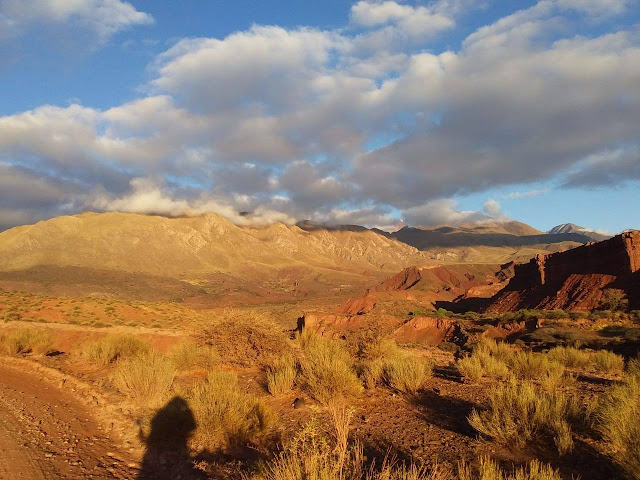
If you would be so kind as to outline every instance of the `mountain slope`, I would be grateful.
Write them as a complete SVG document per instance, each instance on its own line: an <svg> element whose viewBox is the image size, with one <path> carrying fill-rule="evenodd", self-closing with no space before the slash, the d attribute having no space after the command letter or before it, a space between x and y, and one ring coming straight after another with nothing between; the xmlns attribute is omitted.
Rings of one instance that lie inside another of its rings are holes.
<svg viewBox="0 0 640 480"><path fill-rule="evenodd" d="M302 230L298 227L275 224L261 228L242 228L217 215L179 218L117 213L85 213L79 215L60 217L29 226L17 227L0 233L0 270L19 270L41 265L73 266L137 272L181 278L195 278L212 272L250 275L249 270L300 266L359 271L367 269L380 270L395 270L411 264L425 262L428 258L414 248L366 229L358 231L320 229L312 232Z"/></svg>
<svg viewBox="0 0 640 480"><path fill-rule="evenodd" d="M566 223L555 226L546 233L559 235L560 234L566 234L577 233L586 236L590 238L594 241L601 241L610 238L610 236L580 226L572 223Z"/></svg>

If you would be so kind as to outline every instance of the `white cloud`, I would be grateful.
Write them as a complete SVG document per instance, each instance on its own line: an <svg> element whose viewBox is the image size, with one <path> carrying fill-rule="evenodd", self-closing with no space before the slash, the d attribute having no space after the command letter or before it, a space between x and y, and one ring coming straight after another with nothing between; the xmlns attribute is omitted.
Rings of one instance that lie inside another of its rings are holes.
<svg viewBox="0 0 640 480"><path fill-rule="evenodd" d="M130 3L119 0L1 0L0 5L0 36L16 36L39 25L68 25L81 28L96 35L99 41L104 41L119 31L135 25L148 24L153 22L152 15L136 10Z"/></svg>
<svg viewBox="0 0 640 480"><path fill-rule="evenodd" d="M237 211L252 211L256 218L310 219L390 227L398 220L390 212L401 211L411 224L462 223L487 217L483 212L457 210L452 196L503 186L557 179L572 187L607 185L640 179L637 124L640 117L640 36L634 27L592 37L576 35L571 23L594 20L570 14L562 2L546 0L472 32L458 51L428 52L426 39L410 47L390 41L414 19L454 18L479 5L467 1L445 0L423 6L392 2L359 2L353 6L351 21L364 28L338 31L257 26L222 38L184 39L159 57L150 68L155 77L147 87L147 96L103 110L73 104L66 107L45 105L25 112L0 117L0 163L28 168L30 175L61 180L51 184L69 194L42 200L41 215L60 212L60 205L86 205L89 197L96 208L131 209L161 213L217 211L243 222ZM540 195L539 191L508 193L508 199ZM60 10L58 16L71 22L78 14ZM497 204L486 204L486 213L501 214ZM78 9L89 0L78 0L64 5ZM0 8L20 7L18 2L3 2ZM89 193L96 188L102 191L98 199ZM126 4L114 0L105 5Z"/></svg>
<svg viewBox="0 0 640 480"><path fill-rule="evenodd" d="M524 192L518 191L511 192L505 195L504 198L509 199L520 199L538 196L543 195L550 191L547 189L532 189Z"/></svg>
<svg viewBox="0 0 640 480"><path fill-rule="evenodd" d="M412 6L389 0L381 2L376 2L361 0L351 7L351 19L355 24L366 27L375 27L387 24L393 24L404 34L416 37L430 37L439 32L453 27L455 23L452 18L437 11L423 6Z"/></svg>

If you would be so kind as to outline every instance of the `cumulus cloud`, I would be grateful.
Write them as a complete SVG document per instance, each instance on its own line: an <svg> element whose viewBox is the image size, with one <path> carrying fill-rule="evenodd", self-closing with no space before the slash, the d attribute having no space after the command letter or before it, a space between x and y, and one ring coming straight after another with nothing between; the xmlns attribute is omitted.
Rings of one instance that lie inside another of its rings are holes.
<svg viewBox="0 0 640 480"><path fill-rule="evenodd" d="M405 35L424 37L429 37L439 32L453 27L455 23L451 17L438 12L436 8L431 9L424 6L413 6L389 0L381 2L376 2L361 0L351 7L351 19L355 24L366 27L373 27L388 24L396 25Z"/></svg>
<svg viewBox="0 0 640 480"><path fill-rule="evenodd" d="M48 195L36 201L41 216L87 207L177 215L198 212L218 212L240 223L281 219L287 223L303 219L392 227L401 219L389 212L400 212L409 224L463 223L502 215L497 202L485 204L484 212L459 210L451 197L507 185L519 185L553 179L564 188L607 185L639 180L640 36L632 24L609 33L584 34L581 26L599 21L595 12L607 3L613 13L628 11L628 3L620 0L543 1L473 31L456 50L429 49L433 34L454 28L457 17L480 5L470 0L443 0L427 4L361 0L352 7L349 28L342 30L258 26L220 38L182 39L153 62L149 71L154 76L139 99L103 110L75 104L65 107L46 105L0 118L0 163L43 179L61 195ZM108 34L145 19L120 0L78 0L74 2L0 2L1 14L29 26L35 21L19 6L41 4L46 12L60 3L77 9L50 15L65 22L80 21L86 5L103 5L107 12L123 12L118 21L103 27ZM388 42L401 32L410 33L416 43ZM505 198L526 198L539 191L509 193ZM6 210L22 208L19 201L0 205ZM252 221L238 211L252 212Z"/></svg>
<svg viewBox="0 0 640 480"><path fill-rule="evenodd" d="M426 203L422 205L411 207L402 211L405 220L409 225L418 226L445 225L458 225L486 220L490 217L481 212L468 210L460 210L456 209L458 202L452 199L438 199Z"/></svg>
<svg viewBox="0 0 640 480"><path fill-rule="evenodd" d="M129 3L118 0L3 0L0 3L0 37L18 36L28 30L43 25L53 25L79 27L95 35L99 41L105 41L112 35L123 29L136 25L153 23L152 15L137 10Z"/></svg>

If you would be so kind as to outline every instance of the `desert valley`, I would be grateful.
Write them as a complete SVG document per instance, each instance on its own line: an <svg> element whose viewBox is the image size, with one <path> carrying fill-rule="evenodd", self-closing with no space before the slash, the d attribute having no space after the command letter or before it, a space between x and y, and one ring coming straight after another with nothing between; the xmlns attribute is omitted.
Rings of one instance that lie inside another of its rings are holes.
<svg viewBox="0 0 640 480"><path fill-rule="evenodd" d="M640 0L187 0L0 0L0 480L640 480Z"/></svg>
<svg viewBox="0 0 640 480"><path fill-rule="evenodd" d="M637 471L637 357L640 346L640 231L629 231L598 242L579 233L543 233L517 222L484 222L457 227L405 228L392 234L356 226L329 227L308 223L242 228L217 215L178 218L120 213L82 213L0 232L1 404L0 471L4 478L276 478L497 478L521 467L518 478L633 478Z"/></svg>

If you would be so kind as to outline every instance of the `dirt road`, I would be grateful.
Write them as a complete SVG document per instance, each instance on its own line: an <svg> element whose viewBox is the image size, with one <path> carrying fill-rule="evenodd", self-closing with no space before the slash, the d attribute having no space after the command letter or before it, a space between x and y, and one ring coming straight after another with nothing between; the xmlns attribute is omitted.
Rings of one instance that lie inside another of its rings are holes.
<svg viewBox="0 0 640 480"><path fill-rule="evenodd" d="M117 447L92 416L90 411L61 387L57 387L33 374L3 363L0 357L0 479L5 480L104 479L135 479L138 473L136 460L127 452Z"/></svg>

